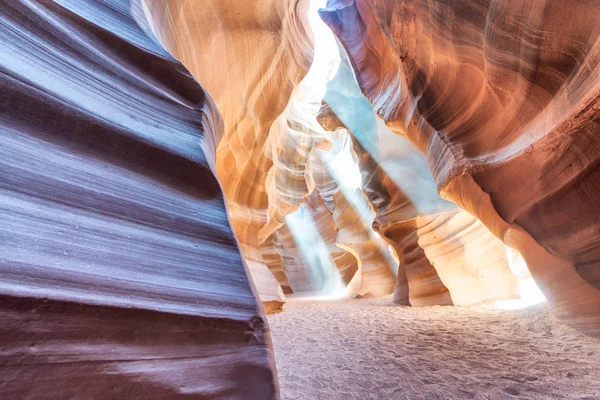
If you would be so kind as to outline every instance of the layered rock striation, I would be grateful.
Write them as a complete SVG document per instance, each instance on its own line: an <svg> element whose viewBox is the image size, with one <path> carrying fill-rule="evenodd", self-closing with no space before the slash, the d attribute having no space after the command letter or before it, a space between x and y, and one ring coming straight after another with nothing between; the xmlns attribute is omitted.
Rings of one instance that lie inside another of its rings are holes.
<svg viewBox="0 0 600 400"><path fill-rule="evenodd" d="M268 329L227 218L222 192L215 174L215 147L223 133L222 119L212 100L187 70L156 42L139 3L122 0L17 0L4 0L0 2L0 83L0 292L3 327L0 348L0 397L6 399L33 398L277 398L277 385Z"/></svg>
<svg viewBox="0 0 600 400"><path fill-rule="evenodd" d="M553 312L565 322L589 334L600 335L599 221L595 210L600 203L598 173L600 66L599 25L600 5L592 1L493 2L489 1L461 2L427 1L331 0L321 14L346 49L362 91L393 132L407 137L426 154L437 187L442 195L476 217L498 237L523 255L533 276L551 304Z"/></svg>

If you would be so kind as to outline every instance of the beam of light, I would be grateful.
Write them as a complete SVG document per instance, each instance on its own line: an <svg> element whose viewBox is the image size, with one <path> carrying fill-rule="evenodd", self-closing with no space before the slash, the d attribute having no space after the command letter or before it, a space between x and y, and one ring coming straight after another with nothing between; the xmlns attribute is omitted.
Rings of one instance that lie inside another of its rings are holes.
<svg viewBox="0 0 600 400"><path fill-rule="evenodd" d="M311 152L316 149L328 147L330 133L324 130L317 120L328 83L336 73L341 61L334 35L318 15L318 10L325 4L326 0L309 0L308 20L314 39L314 54L312 63L306 75L292 91L287 106L271 126L264 149L267 157L272 159L273 165L269 170L266 186L269 201L267 217L267 222L259 232L258 240L260 244L281 227L282 218L287 214L296 211L313 189L314 183L311 178L309 160ZM280 184L287 180L288 185Z"/></svg>
<svg viewBox="0 0 600 400"><path fill-rule="evenodd" d="M357 212L363 221L356 221L362 224L379 246L381 253L390 265L397 265L388 250L386 242L375 234L371 226L375 215L365 195L361 190L362 178L359 167L352 150L352 142L346 132L326 132L317 122L320 106L327 93L329 83L338 73L341 61L337 40L329 28L319 17L318 10L326 5L326 0L311 0L309 10L309 23L313 32L315 41L313 62L306 76L294 90L287 108L296 110L295 120L307 127L307 135L326 135L331 141L333 147L332 151L314 150L319 152L329 172L352 207L363 212ZM318 292L306 292L296 293L292 298L327 299L344 297L345 285L324 241L317 229L310 211L303 204L298 210L283 217L303 257L308 265L310 276L320 289ZM363 97L369 109L374 120L370 103ZM392 272L397 274L397 269Z"/></svg>
<svg viewBox="0 0 600 400"><path fill-rule="evenodd" d="M351 121L351 125L346 125L364 139L368 138L369 143L378 143L377 134L377 122L371 104L361 93L352 70L346 62L342 62L342 51L335 36L318 15L318 9L326 6L327 0L312 0L309 15L309 20L315 36L315 57L313 64L320 72L314 72L319 81L318 90L320 100L331 101L339 105L335 112L341 112ZM323 150L317 150L329 173L338 184L340 190L349 204L361 218L356 223L362 225L372 239L377 245L379 252L394 274L398 274L398 263L388 248L388 243L381 238L372 228L375 214L366 195L362 190L362 177L353 148L353 144L346 129L341 129L331 133L332 149L327 151ZM341 90L342 95L337 95L338 91L331 91L331 85ZM349 92L344 91L349 84ZM309 74L313 71L312 66Z"/></svg>
<svg viewBox="0 0 600 400"><path fill-rule="evenodd" d="M507 246L506 251L511 271L516 275L519 280L519 286L520 298L515 300L503 300L494 302L495 308L507 310L515 310L524 308L545 302L546 300L543 294L536 284L534 280L530 275L527 265L520 253Z"/></svg>
<svg viewBox="0 0 600 400"><path fill-rule="evenodd" d="M286 223L297 245L309 267L312 279L321 289L316 292L305 292L301 295L313 298L339 298L343 297L345 289L345 285L335 264L331 258L330 253L322 237L316 229L316 224L309 210L303 205L295 212L285 217Z"/></svg>
<svg viewBox="0 0 600 400"><path fill-rule="evenodd" d="M326 134L325 130L321 128L316 119L320 110L320 106L326 92L328 82L335 76L341 62L336 40L333 34L318 15L318 10L326 5L326 0L311 0L308 15L309 22L314 38L314 55L313 62L307 74L299 85L294 89L290 101L296 104L296 108L304 111L302 117L302 123L309 126L313 134L317 132ZM327 299L344 297L345 285L324 241L316 228L316 224L310 213L303 204L297 211L285 216L285 221L303 257L307 262L311 277L320 290L316 292L307 292L295 293L292 297L296 299ZM335 168L339 180L347 187L359 187L362 179L357 164L348 152L336 152ZM299 107L300 102L305 107Z"/></svg>
<svg viewBox="0 0 600 400"><path fill-rule="evenodd" d="M374 241L378 248L379 252L392 272L397 276L398 270L398 262L389 251L389 245L372 227L376 214L371 205L366 194L362 190L362 177L358 163L353 150L353 144L349 134L344 128L332 133L332 149L328 150L317 150L317 151L329 173L338 184L339 189L350 206L353 208L360 219L356 221L356 224L361 224L363 229L368 233L370 240ZM345 243L340 243L340 247L348 250Z"/></svg>
<svg viewBox="0 0 600 400"><path fill-rule="evenodd" d="M395 262L395 263L399 265L399 259L398 255L396 251L392 246L391 244L389 245L388 246L388 251L390 255ZM398 272L399 271L396 271L396 276Z"/></svg>
<svg viewBox="0 0 600 400"><path fill-rule="evenodd" d="M457 206L439 196L437 187L430 171L426 157L406 138L391 132L382 119L377 116L372 105L362 92L359 86L351 66L346 58L343 48L339 46L330 52L336 53L341 60L333 77L327 84L327 89L324 99L331 108L361 145L373 158L408 198L419 213L426 214L431 211L457 210Z"/></svg>

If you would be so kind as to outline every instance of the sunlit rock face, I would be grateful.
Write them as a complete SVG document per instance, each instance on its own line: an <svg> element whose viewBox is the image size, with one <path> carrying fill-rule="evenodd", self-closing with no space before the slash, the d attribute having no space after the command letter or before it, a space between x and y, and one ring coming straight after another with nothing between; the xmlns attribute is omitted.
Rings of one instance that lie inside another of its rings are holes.
<svg viewBox="0 0 600 400"><path fill-rule="evenodd" d="M394 135L384 127L380 125L380 169L370 179L373 202L378 205L377 229L390 240L397 253L402 256L408 293L402 290L402 275L395 296L399 303L407 294L412 305L452 304L465 305L486 301L518 297L518 280L509 268L505 245L475 218L471 214L440 198L436 190L424 156L404 138Z"/></svg>
<svg viewBox="0 0 600 400"><path fill-rule="evenodd" d="M185 64L213 96L224 117L225 132L217 153L217 169L226 194L230 217L262 299L271 311L279 310L286 293L316 293L322 295L379 296L395 292L395 301L402 304L422 305L443 304L471 304L489 300L508 299L517 296L518 281L509 269L504 244L493 236L478 220L452 203L441 199L424 157L411 143L391 133L375 116L372 105L361 93L349 64L337 55L337 45L331 33L315 24L317 1L281 2L266 10L261 3L236 13L223 2L198 3L168 0L146 3L146 14L152 22L154 31L166 48ZM346 125L341 133L334 127L322 127L318 118L323 100L329 103Z"/></svg>
<svg viewBox="0 0 600 400"><path fill-rule="evenodd" d="M405 135L427 155L435 182L441 194L475 216L499 238L522 254L558 317L588 334L600 335L599 215L595 211L600 204L599 152L600 44L600 4L594 1L474 2L350 0L330 0L321 15L342 42L352 62L361 88L378 113L395 133Z"/></svg>
<svg viewBox="0 0 600 400"><path fill-rule="evenodd" d="M373 214L369 201L360 189L352 197L362 201L357 205L351 205L319 153L334 147L331 133L324 130L316 121L328 77L319 75L329 65L319 65L321 58L313 60L313 55L328 51L314 42L309 13L326 29L318 19L314 1L289 1L257 3L241 11L237 4L218 1L199 3L173 0L146 2L146 12L158 37L168 50L184 63L215 99L224 120L224 135L217 152L217 170L227 199L229 215L262 300L275 308L284 301L283 293L302 292L341 295L352 279L366 277L360 285L353 284L354 294L379 295L392 293L397 263L390 256L386 243L380 238L373 237L372 220L364 220L363 214Z"/></svg>
<svg viewBox="0 0 600 400"><path fill-rule="evenodd" d="M154 41L139 6L126 0L88 0L22 1L0 0L1 83L0 100L0 310L3 325L0 346L0 399L132 398L276 398L276 379L267 329L229 224L219 183L214 175L214 147L222 132L222 121L211 99L185 68Z"/></svg>
<svg viewBox="0 0 600 400"><path fill-rule="evenodd" d="M519 281L510 269L506 254L506 246L475 218L452 203L443 199L439 195L423 154L405 138L394 134L379 120L373 116L373 132L365 137L366 128L355 135L355 149L360 155L360 166L363 176L363 185L370 201L377 210L373 225L378 232L387 239L400 259L400 267L393 299L396 303L416 306L433 305L465 305L501 299L513 299L519 297ZM331 108L325 109L319 118L326 128L333 129L343 124L332 112L336 109L350 125L355 124L355 117L344 115L353 95L348 89L352 84L346 81L338 87L334 81L330 88ZM356 85L356 103L361 96ZM367 119L369 115L361 115L362 119ZM338 102L337 95L343 100Z"/></svg>
<svg viewBox="0 0 600 400"><path fill-rule="evenodd" d="M282 262L272 230L262 238L261 231L268 221L267 212L269 201L276 205L275 190L298 192L295 199L282 200L281 207L291 211L298 208L308 191L302 171L296 178L282 183L276 172L280 159L280 152L285 152L285 138L269 133L277 118L284 112L293 89L303 78L310 66L313 50L306 22L299 16L306 13L309 1L252 2L240 8L240 2L218 0L195 2L180 0L145 1L146 13L153 24L153 29L165 47L187 67L212 96L224 119L224 134L217 150L217 171L226 196L230 219L263 301L283 303L284 297L272 273L289 289ZM270 199L268 188L275 188ZM281 214L277 222L281 223Z"/></svg>

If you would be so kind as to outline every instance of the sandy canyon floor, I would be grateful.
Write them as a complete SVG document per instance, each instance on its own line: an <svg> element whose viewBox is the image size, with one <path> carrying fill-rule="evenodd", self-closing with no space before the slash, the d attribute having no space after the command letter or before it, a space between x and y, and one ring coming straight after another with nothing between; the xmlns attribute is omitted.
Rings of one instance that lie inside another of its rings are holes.
<svg viewBox="0 0 600 400"><path fill-rule="evenodd" d="M411 399L600 399L600 340L589 338L561 324L550 314L545 304L512 311L498 310L490 306L464 307L436 307L414 308L391 305L391 298L323 301L293 300L286 304L284 312L269 316L279 376L282 399L322 400L335 399Z"/></svg>

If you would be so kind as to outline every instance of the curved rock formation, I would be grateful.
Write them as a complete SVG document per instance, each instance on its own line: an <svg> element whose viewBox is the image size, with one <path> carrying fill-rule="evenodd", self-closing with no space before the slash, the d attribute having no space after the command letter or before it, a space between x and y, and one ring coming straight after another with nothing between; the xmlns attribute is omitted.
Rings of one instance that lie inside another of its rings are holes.
<svg viewBox="0 0 600 400"><path fill-rule="evenodd" d="M268 284L257 286L263 300L283 302L284 296L272 286L273 281L263 266L268 265L276 273L283 267L273 262L274 242L269 237L273 230L261 237L261 231L268 221L267 212L269 203L268 186L277 185L280 181L267 180L273 165L271 149L277 149L277 137L270 138L269 130L285 109L292 91L308 71L312 58L313 48L307 21L299 16L308 9L309 1L254 2L243 10L239 10L239 3L233 0L213 0L201 3L182 0L145 1L146 13L152 22L153 29L165 47L187 67L212 96L223 116L225 129L217 151L217 170L227 201L230 220L256 282ZM265 253L270 262L264 260Z"/></svg>
<svg viewBox="0 0 600 400"><path fill-rule="evenodd" d="M283 259L283 268L290 283L292 292L304 292L330 294L336 291L343 290L344 285L350 282L357 269L357 261L352 255L336 246L336 236L337 232L331 212L327 209L317 191L313 191L298 211L286 217L286 223L279 229L275 233L278 250Z"/></svg>
<svg viewBox="0 0 600 400"><path fill-rule="evenodd" d="M276 376L266 324L228 222L221 190L213 173L216 145L222 132L221 118L210 98L188 72L154 40L144 22L142 9L126 0L0 0L1 73L0 115L0 292L3 327L0 348L0 397L6 399L29 398L277 398Z"/></svg>
<svg viewBox="0 0 600 400"><path fill-rule="evenodd" d="M355 223L356 211L349 207L344 217L334 211L332 196L328 209L314 207L321 193L315 186L312 164L321 162L313 154L320 149L331 148L331 137L316 121L328 76L319 77L320 69L331 67L326 59L320 66L321 57L311 66L313 52L319 54L327 51L322 44L314 44L308 16L310 1L283 1L268 9L258 2L252 10L233 13L234 5L215 1L202 5L176 0L166 0L146 3L146 13L153 22L153 29L167 49L183 62L212 95L224 117L225 133L217 152L217 169L226 195L230 218L262 299L275 307L285 299L267 270L271 271L285 292L300 291L320 291L323 287L323 274L333 265L340 275L330 279L349 283L360 262L363 273L371 270L388 275L394 268L380 257L389 256L387 249L381 254L375 248L360 249L360 257L352 248L336 246L335 231L341 229L337 224L344 218L349 218L346 223ZM304 230L306 235L312 234L313 247L293 236L295 226L313 226ZM332 184L334 179L326 174L319 177L321 186ZM363 226L364 233L372 232L370 221ZM391 288L374 292L385 295ZM339 204L347 203L340 193ZM373 281L374 286L391 285ZM361 292L370 292L369 283Z"/></svg>
<svg viewBox="0 0 600 400"><path fill-rule="evenodd" d="M599 217L599 184L600 4L583 1L543 0L535 2L388 0L329 0L321 15L337 36L339 44L313 12L318 0L253 1L241 7L235 0L0 0L1 67L0 206L0 309L6 325L0 352L0 393L3 398L83 397L124 398L278 398L268 330L257 293L269 312L281 311L286 294L297 293L355 297L393 295L396 303L408 305L463 305L518 297L520 282L529 278L524 263L512 272L509 264L521 261L516 252L507 254L507 244L522 254L559 318L589 334L600 335Z"/></svg>
<svg viewBox="0 0 600 400"><path fill-rule="evenodd" d="M380 123L378 131L379 149L372 150L380 156L379 171L369 178L371 187L376 183L372 196L374 203L378 205L377 229L390 240L398 253L404 255L404 267L410 289L409 296L412 305L447 304L447 299L440 298L447 288L453 304L464 305L493 300L518 298L518 281L509 268L505 245L499 240L473 216L439 197L425 159L420 152L405 139L393 134ZM402 298L402 291L396 291L396 298Z"/></svg>
<svg viewBox="0 0 600 400"><path fill-rule="evenodd" d="M391 129L406 136L426 154L437 186L441 194L478 218L499 238L522 254L557 316L567 323L591 335L600 335L600 269L598 265L600 222L595 211L600 204L599 152L600 46L600 4L593 2L547 0L536 2L474 2L351 0L329 0L327 8L320 13L347 50L362 90Z"/></svg>
<svg viewBox="0 0 600 400"><path fill-rule="evenodd" d="M418 306L429 305L464 305L494 300L511 299L519 296L519 282L509 267L505 245L475 218L439 196L423 155L406 139L393 134L380 121L376 121L374 138L365 137L364 133L356 135L365 146L356 141L355 147L361 155L360 167L363 172L363 184L370 199L377 209L377 216L373 224L377 231L386 237L402 260L394 296L395 303ZM333 129L344 124L332 114L331 109L325 109L320 118L325 127ZM343 115L349 101L337 102L332 100L332 107ZM339 93L342 97L348 95L350 85L346 82L342 85L346 93ZM336 86L331 84L330 91L337 92ZM334 93L329 93L330 98L335 100ZM377 154L377 162L371 154ZM355 122L348 119L349 126Z"/></svg>
<svg viewBox="0 0 600 400"><path fill-rule="evenodd" d="M331 133L334 148L330 151L322 151L317 154L321 163L325 166L324 177L318 180L322 182L335 182L336 186L331 195L332 204L330 205L334 223L337 230L336 241L337 246L347 251L355 257L358 263L357 271L345 293L350 296L381 296L392 293L396 279L399 261L394 259L390 253L388 244L373 230L372 226L376 216L375 211L366 194L360 186L360 174L355 153L352 146L352 140L349 134L342 129Z"/></svg>

